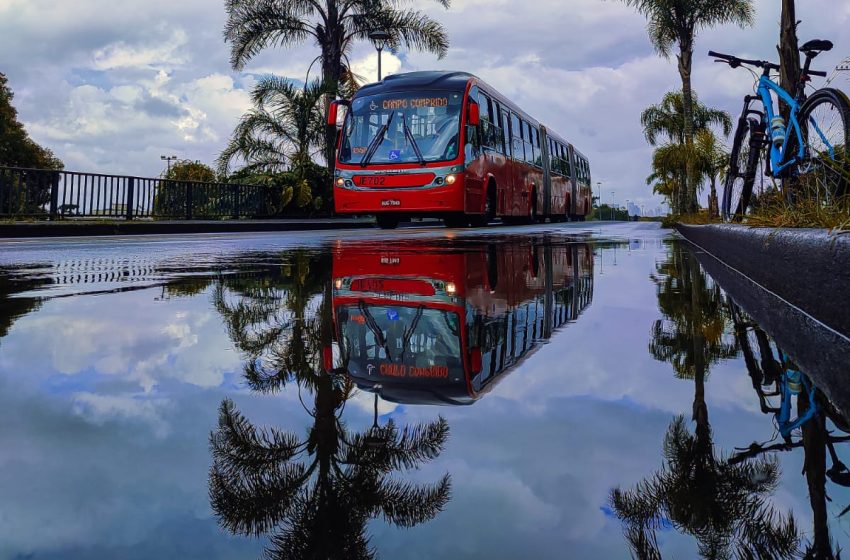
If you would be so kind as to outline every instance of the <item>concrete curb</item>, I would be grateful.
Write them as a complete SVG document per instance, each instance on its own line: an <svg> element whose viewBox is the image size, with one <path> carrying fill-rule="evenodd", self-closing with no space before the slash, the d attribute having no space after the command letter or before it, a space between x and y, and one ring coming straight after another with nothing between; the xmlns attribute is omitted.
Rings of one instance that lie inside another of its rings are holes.
<svg viewBox="0 0 850 560"><path fill-rule="evenodd" d="M833 403L843 410L850 410L850 386L847 382L847 377L850 372L850 339L823 324L799 308L789 305L781 298L737 270L731 268L715 256L693 245L692 251L704 269L730 297L738 305L767 333L774 339L780 349L791 357L804 373L810 376L817 387L821 389Z"/></svg>
<svg viewBox="0 0 850 560"><path fill-rule="evenodd" d="M824 230L756 228L737 225L688 225L678 224L675 229L690 242L728 266L846 337L850 337L850 235L832 234Z"/></svg>
<svg viewBox="0 0 850 560"><path fill-rule="evenodd" d="M337 219L306 220L279 220L165 221L109 222L86 222L14 223L0 224L0 238L66 237L87 236L140 235L181 234L256 232L274 232L369 228L374 227L374 223L366 220Z"/></svg>

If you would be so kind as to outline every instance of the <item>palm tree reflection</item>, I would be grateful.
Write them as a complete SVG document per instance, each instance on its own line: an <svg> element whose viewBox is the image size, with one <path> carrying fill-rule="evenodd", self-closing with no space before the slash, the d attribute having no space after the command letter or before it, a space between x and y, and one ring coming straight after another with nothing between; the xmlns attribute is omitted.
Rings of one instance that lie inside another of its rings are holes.
<svg viewBox="0 0 850 560"><path fill-rule="evenodd" d="M811 391L803 390L812 385L808 377L802 374L799 388L790 389L782 384L794 383L796 379L788 377L788 371L794 371L794 367L778 349L774 350L766 333L730 301L736 336L739 341L753 388L759 399L762 412L775 415L782 441L777 443L753 443L730 458L730 463L737 463L780 451L788 451L802 447L804 454L803 473L806 479L810 505L813 516L812 539L805 545L803 557L814 559L837 559L841 555L833 548L828 523L826 482L827 478L837 485L850 487L850 470L839 460L834 444L849 441L850 436L837 436L828 428L827 421L836 429L850 434L846 416L836 409L821 391L815 388ZM791 394L796 394L797 406L797 420L790 419ZM780 398L779 406L771 406L769 398ZM827 452L832 466L827 470ZM756 338L756 349L752 344L752 338ZM838 516L850 510L849 505ZM755 359L757 349L760 360Z"/></svg>
<svg viewBox="0 0 850 560"><path fill-rule="evenodd" d="M314 261L296 258L288 280L272 287L267 278L242 279L236 291L221 285L215 295L216 306L225 318L232 338L246 358L245 376L252 390L270 394L294 383L312 424L303 438L289 429L255 427L228 398L220 405L218 429L209 436L213 462L209 476L210 503L222 526L235 534L271 537L265 553L270 558L373 558L365 525L370 519L379 517L396 526L411 527L434 518L450 499L450 475L445 475L434 484L418 484L394 479L392 473L417 468L441 454L449 434L449 426L443 418L423 425L398 427L393 420L358 431L349 429L341 416L354 388L344 369L330 369L326 358L332 335L332 313L327 295L329 280L312 274Z"/></svg>
<svg viewBox="0 0 850 560"><path fill-rule="evenodd" d="M693 409L694 433L690 433L683 416L676 417L668 428L663 445L664 467L631 490L614 489L611 494L611 506L624 525L625 535L634 553L640 558L661 558L655 532L670 525L696 539L700 555L707 558L781 558L792 556L798 548L799 537L794 517L777 513L768 502L781 475L774 458L750 459L733 463L715 453L704 388L710 365L736 355L738 350L736 340L726 336L730 319L719 288L706 276L693 256L683 246L672 244L667 261L659 265L655 277L659 306L665 319L654 324L649 350L657 360L669 362L678 378L693 379L695 386Z"/></svg>

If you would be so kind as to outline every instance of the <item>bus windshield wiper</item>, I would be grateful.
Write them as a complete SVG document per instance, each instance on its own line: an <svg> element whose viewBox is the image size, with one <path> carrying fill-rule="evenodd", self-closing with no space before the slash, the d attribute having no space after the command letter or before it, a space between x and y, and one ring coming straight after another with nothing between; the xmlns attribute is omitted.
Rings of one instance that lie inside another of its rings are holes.
<svg viewBox="0 0 850 560"><path fill-rule="evenodd" d="M387 121L379 130L375 137L370 144L367 150L367 152L361 160L360 165L361 167L365 168L371 160L389 128L393 118L395 116L395 112L389 114L389 116Z"/></svg>
<svg viewBox="0 0 850 560"><path fill-rule="evenodd" d="M380 327L377 323L369 310L365 301L361 299L358 302L358 307L364 318L367 326L372 332L376 339L376 341L384 350L389 361L392 361L392 357L388 343ZM376 353L376 358L378 358L377 351Z"/></svg>
<svg viewBox="0 0 850 560"><path fill-rule="evenodd" d="M403 118L403 127L405 135L408 140L413 148L421 166L426 167L426 162L422 153L411 131L406 122L406 118Z"/></svg>

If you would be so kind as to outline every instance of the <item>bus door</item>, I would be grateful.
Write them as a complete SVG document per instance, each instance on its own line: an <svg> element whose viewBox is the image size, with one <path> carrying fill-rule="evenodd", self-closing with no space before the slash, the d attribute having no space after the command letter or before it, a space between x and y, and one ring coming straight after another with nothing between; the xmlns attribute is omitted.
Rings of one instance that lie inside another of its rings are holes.
<svg viewBox="0 0 850 560"><path fill-rule="evenodd" d="M571 195L570 214L578 214L578 194L576 158L573 145L569 144L569 151L570 180Z"/></svg>
<svg viewBox="0 0 850 560"><path fill-rule="evenodd" d="M478 86L471 86L466 103L466 110L468 115L470 103L478 102L481 121L479 127L467 124L465 130L464 163L466 172L464 181L465 197L464 209L468 213L479 213L484 206L484 201L486 181L486 171L488 167L488 158L482 136L483 129L491 119L489 115L487 98L480 93Z"/></svg>

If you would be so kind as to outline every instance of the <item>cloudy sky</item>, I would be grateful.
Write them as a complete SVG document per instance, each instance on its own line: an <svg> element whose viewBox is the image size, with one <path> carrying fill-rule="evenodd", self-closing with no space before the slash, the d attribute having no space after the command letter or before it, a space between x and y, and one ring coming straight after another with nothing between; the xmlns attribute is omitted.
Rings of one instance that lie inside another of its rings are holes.
<svg viewBox="0 0 850 560"><path fill-rule="evenodd" d="M242 72L232 72L221 33L225 18L222 0L76 0L0 0L0 71L6 73L16 94L15 102L33 138L52 148L72 170L152 176L161 173L162 153L213 163L239 117L249 106L248 92L259 74L272 73L302 80L317 50L311 43L295 49L272 49L258 57ZM602 181L606 203L613 196L621 203L628 199L654 207L659 204L644 184L650 154L639 127L639 111L679 85L675 63L657 58L647 41L644 20L617 0L535 0L529 3L504 0L455 0L448 12L429 0L410 2L445 24L453 46L443 61L426 54L403 51L384 59L387 72L440 68L470 71L490 82L543 122L570 138L591 160L594 182ZM703 53L711 49L759 58L775 58L780 0L757 0L756 28L746 31L731 27L702 32L696 46L694 84L703 101L736 114L753 81L747 72L713 64ZM850 3L845 0L806 0L797 4L801 39L830 38L837 47L817 60L815 67L829 71L850 52ZM376 57L369 44L357 46L352 60L358 73L367 78L375 77ZM836 81L848 88L846 75Z"/></svg>

